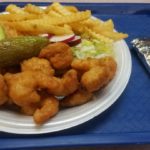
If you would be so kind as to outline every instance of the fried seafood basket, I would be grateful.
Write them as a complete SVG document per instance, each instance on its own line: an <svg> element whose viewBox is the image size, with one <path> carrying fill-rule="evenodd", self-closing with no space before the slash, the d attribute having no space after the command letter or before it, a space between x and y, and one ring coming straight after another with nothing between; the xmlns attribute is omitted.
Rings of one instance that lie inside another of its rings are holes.
<svg viewBox="0 0 150 150"><path fill-rule="evenodd" d="M106 20L111 18L114 22L116 29L123 32L128 33L129 36L126 40L128 46L130 50L132 61L132 69L130 79L127 86L121 95L118 99L110 108L106 110L102 113L94 118L80 125L61 131L50 133L35 135L14 134L8 133L0 132L0 150L11 149L21 149L44 148L64 147L83 146L95 146L109 144L125 144L150 143L150 93L150 77L147 71L139 59L136 52L133 48L131 42L133 39L142 37L148 37L150 33L150 4L134 3L127 4L123 3L114 3L116 4L108 3L72 3L76 6L81 10L90 9L95 17L100 18L103 20ZM3 12L5 8L10 2L0 2L0 11ZM36 3L32 3L40 6L44 6L49 3L44 2L40 3L38 2ZM22 6L26 5L26 2L15 2L18 6ZM70 5L67 2L66 5Z"/></svg>

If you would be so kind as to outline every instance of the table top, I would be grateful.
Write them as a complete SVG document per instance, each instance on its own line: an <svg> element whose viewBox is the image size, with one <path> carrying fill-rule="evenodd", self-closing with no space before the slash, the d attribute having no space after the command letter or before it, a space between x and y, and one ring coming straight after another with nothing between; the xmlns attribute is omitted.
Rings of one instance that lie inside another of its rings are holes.
<svg viewBox="0 0 150 150"><path fill-rule="evenodd" d="M103 113L95 118L83 124L73 128L63 131L50 134L36 135L17 135L4 133L0 132L0 149L5 149L30 148L51 147L74 146L90 145L115 144L143 143L150 143L150 91L150 76L147 71L143 66L138 57L131 44L131 40L137 37L145 37L149 36L150 30L150 4L98 4L93 3L91 4L82 3L80 4L74 4L81 9L91 9L94 15L95 16L104 20L112 18L115 24L117 30L128 33L129 37L126 41L130 49L131 54L132 58L132 71L130 80L125 90L122 94L118 100L113 106ZM0 8L2 12L8 3L0 3ZM17 3L20 5L24 5L26 3ZM39 3L39 5L45 5L45 3Z"/></svg>

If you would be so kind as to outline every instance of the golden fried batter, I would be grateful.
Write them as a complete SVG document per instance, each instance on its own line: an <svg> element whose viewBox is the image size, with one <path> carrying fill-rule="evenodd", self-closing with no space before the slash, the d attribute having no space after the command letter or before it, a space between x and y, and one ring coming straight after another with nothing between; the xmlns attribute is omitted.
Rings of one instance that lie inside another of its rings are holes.
<svg viewBox="0 0 150 150"><path fill-rule="evenodd" d="M105 58L95 59L91 58L84 60L76 59L72 62L71 67L79 71L79 75L81 71L82 72L81 81L82 86L88 90L89 92L93 92L98 90L108 83L114 76L116 71L117 65L115 60L111 57L103 57Z"/></svg>
<svg viewBox="0 0 150 150"><path fill-rule="evenodd" d="M69 95L63 99L61 100L60 101L60 106L63 107L71 107L81 105L91 100L91 99L93 95L92 93L87 91L83 89L78 89L77 91L70 95Z"/></svg>
<svg viewBox="0 0 150 150"><path fill-rule="evenodd" d="M24 61L23 62L21 65L22 72L23 71L39 71L45 74L50 75L54 75L54 70L51 66L49 61L48 60L36 57L33 57L29 59Z"/></svg>
<svg viewBox="0 0 150 150"><path fill-rule="evenodd" d="M45 99L42 101L42 105L40 109L39 108L37 109L36 110L33 116L33 118L35 122L35 123L39 124L43 124L45 122L49 119L57 114L59 110L59 103L58 98L57 100L54 96L50 96L52 97L49 97Z"/></svg>
<svg viewBox="0 0 150 150"><path fill-rule="evenodd" d="M96 66L96 67L91 68L90 70L84 73L81 79L81 83L83 87L84 87L90 92L96 91L103 87L108 81L109 79L109 73L107 68L105 67Z"/></svg>
<svg viewBox="0 0 150 150"><path fill-rule="evenodd" d="M0 73L0 105L1 105L7 102L8 101L7 90L7 86L2 75Z"/></svg>
<svg viewBox="0 0 150 150"><path fill-rule="evenodd" d="M109 80L111 80L114 76L116 72L117 66L117 64L113 57L105 57L100 59L99 60L99 64L100 66L104 66L104 67L108 68L109 72Z"/></svg>
<svg viewBox="0 0 150 150"><path fill-rule="evenodd" d="M67 71L62 78L58 78L54 77L52 79L51 86L49 86L49 89L48 89L51 94L58 96L66 96L72 93L77 90L77 89L79 85L78 79L77 77L77 73L74 69L70 69L72 70Z"/></svg>
<svg viewBox="0 0 150 150"><path fill-rule="evenodd" d="M21 112L25 114L26 115L32 116L35 112L38 107L38 103L36 104L32 104L26 105L21 107Z"/></svg>
<svg viewBox="0 0 150 150"><path fill-rule="evenodd" d="M36 103L40 101L40 97L36 91L35 89L37 88L38 84L35 78L36 75L34 73L30 72L20 72L22 73L12 74L8 73L4 76L8 86L8 92L9 96L13 101L16 105L21 106L25 106L30 104L31 103Z"/></svg>
<svg viewBox="0 0 150 150"><path fill-rule="evenodd" d="M74 59L71 64L71 66L72 68L77 70L80 71L84 71L84 72L89 70L91 68L95 66L98 66L99 64L99 59L89 58L85 59Z"/></svg>
<svg viewBox="0 0 150 150"><path fill-rule="evenodd" d="M15 74L11 74L9 73L5 74L5 78L8 85L8 93L10 97L16 105L23 107L24 106L29 105L32 103L36 103L40 101L40 96L37 92L37 90L43 89L47 89L49 92L51 94L59 96L65 96L74 92L78 87L78 82L77 75L76 71L72 69L67 72L62 79L51 76L49 76L41 72L31 71L27 71ZM72 86L69 85L72 84Z"/></svg>
<svg viewBox="0 0 150 150"><path fill-rule="evenodd" d="M59 43L50 44L46 47L42 49L39 55L40 58L45 58L49 59L49 60L54 68L57 69L64 69L69 67L73 59L73 54L71 48L66 44L61 42L57 42Z"/></svg>

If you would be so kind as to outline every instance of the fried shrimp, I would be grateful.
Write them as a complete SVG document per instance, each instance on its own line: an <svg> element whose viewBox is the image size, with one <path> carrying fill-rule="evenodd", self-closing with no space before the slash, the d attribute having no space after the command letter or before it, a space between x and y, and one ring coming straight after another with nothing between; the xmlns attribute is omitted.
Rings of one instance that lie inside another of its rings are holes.
<svg viewBox="0 0 150 150"><path fill-rule="evenodd" d="M38 107L38 104L40 103L34 104L30 103L32 104L26 105L21 107L21 112L24 114L31 116L33 115Z"/></svg>
<svg viewBox="0 0 150 150"><path fill-rule="evenodd" d="M95 66L98 66L99 64L99 59L89 58L85 59L74 59L71 64L71 67L79 71L80 71L84 72L89 70L91 68Z"/></svg>
<svg viewBox="0 0 150 150"><path fill-rule="evenodd" d="M88 90L89 92L93 92L98 90L108 83L114 76L116 71L117 65L115 61L112 57L103 57L105 58L95 59L91 58L84 60L75 59L72 63L71 65L74 69L78 70L79 74L81 72L83 72L81 78L81 82L82 86Z"/></svg>
<svg viewBox="0 0 150 150"><path fill-rule="evenodd" d="M36 110L33 116L34 121L38 124L42 124L52 117L56 115L58 113L59 109L59 103L58 98L57 100L54 96L50 96L52 97L49 97L43 100L42 103L41 108L36 109Z"/></svg>
<svg viewBox="0 0 150 150"><path fill-rule="evenodd" d="M77 89L79 85L78 79L77 77L77 73L74 69L70 69L72 70L67 71L62 78L58 78L54 77L52 79L51 85L48 90L49 90L50 93L57 96L66 96L72 93L77 90Z"/></svg>
<svg viewBox="0 0 150 150"><path fill-rule="evenodd" d="M33 58L23 61L23 64L22 62L21 66L22 71L39 71L45 74L50 75L54 75L54 70L51 66L49 61L48 60L36 57L31 57Z"/></svg>
<svg viewBox="0 0 150 150"><path fill-rule="evenodd" d="M0 105L2 105L8 101L7 90L7 86L4 80L4 78L0 73Z"/></svg>
<svg viewBox="0 0 150 150"><path fill-rule="evenodd" d="M114 76L116 72L117 66L117 64L113 57L105 57L100 59L99 60L99 64L100 66L104 66L104 67L108 68L109 72L109 80L111 80Z"/></svg>
<svg viewBox="0 0 150 150"><path fill-rule="evenodd" d="M40 97L36 91L34 90L38 85L36 80L35 79L35 74L34 74L31 72L21 72L23 73L12 74L8 73L4 76L8 86L8 93L10 97L15 104L19 106L25 106L30 104L31 103L36 103L40 101Z"/></svg>
<svg viewBox="0 0 150 150"><path fill-rule="evenodd" d="M69 95L60 101L60 106L63 107L71 107L81 105L91 100L91 99L93 95L92 93L87 91L83 89L78 89L77 91L70 95Z"/></svg>
<svg viewBox="0 0 150 150"><path fill-rule="evenodd" d="M73 59L73 54L70 47L66 44L61 42L57 42L59 43L50 44L46 47L42 49L39 55L40 58L46 58L51 62L52 66L56 69L65 69L69 67Z"/></svg>
<svg viewBox="0 0 150 150"><path fill-rule="evenodd" d="M74 69L70 70L61 78L53 77L54 76L49 76L41 72L31 71L27 71L15 74L12 74L8 73L4 76L8 86L8 93L10 97L16 105L20 106L24 106L29 105L32 103L36 103L40 101L40 96L37 92L37 90L47 89L51 95L52 94L58 96L65 96L72 93L78 88L78 84L77 73ZM70 82L73 85L71 86L70 87Z"/></svg>
<svg viewBox="0 0 150 150"><path fill-rule="evenodd" d="M84 73L81 79L81 83L83 87L84 87L90 92L96 91L103 87L109 80L109 73L108 68L104 67L101 67L97 66L90 69L90 70Z"/></svg>

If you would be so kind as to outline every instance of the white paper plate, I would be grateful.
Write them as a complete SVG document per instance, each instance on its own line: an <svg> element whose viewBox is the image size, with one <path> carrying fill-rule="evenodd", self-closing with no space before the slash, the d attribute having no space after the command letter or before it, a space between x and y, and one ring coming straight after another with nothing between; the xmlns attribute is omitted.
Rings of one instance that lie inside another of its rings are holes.
<svg viewBox="0 0 150 150"><path fill-rule="evenodd" d="M67 109L65 110L61 110L58 115L51 119L45 124L41 126L38 126L33 122L32 117L22 115L13 111L5 110L0 110L0 131L2 131L19 134L33 134L48 133L62 130L76 126L85 122L91 119L100 114L112 105L118 98L124 90L129 80L129 79L131 72L131 58L129 50L127 45L124 40L117 42L115 45L115 50L116 58L118 66L116 75L112 81L102 90L98 93L95 96L93 100L81 106L76 107Z"/></svg>

